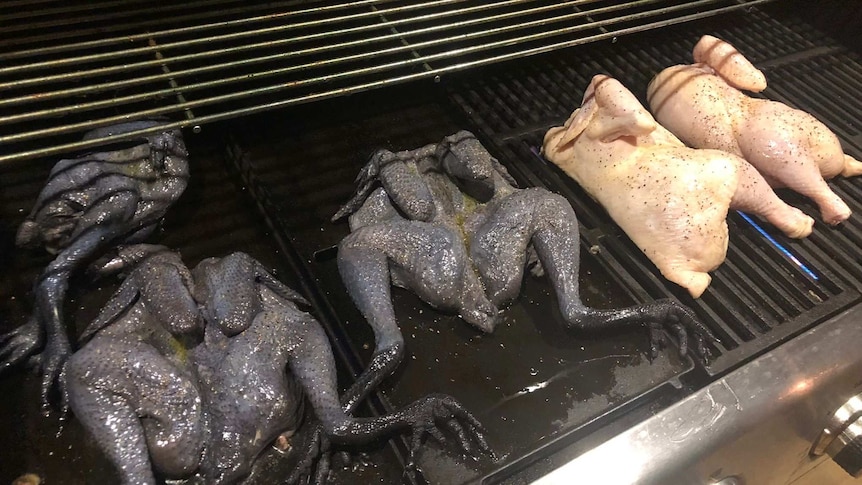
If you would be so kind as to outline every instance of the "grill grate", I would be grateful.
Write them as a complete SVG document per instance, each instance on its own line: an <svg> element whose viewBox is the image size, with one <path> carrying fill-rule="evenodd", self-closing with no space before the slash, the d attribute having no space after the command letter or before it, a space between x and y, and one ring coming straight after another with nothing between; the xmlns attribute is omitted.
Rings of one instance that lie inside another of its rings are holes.
<svg viewBox="0 0 862 485"><path fill-rule="evenodd" d="M713 283L701 299L693 300L685 291L665 281L653 265L582 189L559 169L538 156L542 138L548 127L561 124L580 103L580 98L592 75L603 71L623 81L644 103L645 88L652 76L666 66L690 61L690 50L701 34L708 32L729 40L764 70L771 85L764 95L814 113L836 132L850 155L862 155L862 137L856 121L862 111L862 104L849 94L862 91L862 66L860 57L806 24L779 22L759 10L747 14L711 20L708 27L696 23L671 31L638 34L610 46L597 46L492 70L484 75L466 76L450 84L450 96L487 141L497 149L516 176L529 185L544 185L571 199L581 221L583 237L611 273L616 276L632 297L640 301L674 297L692 308L722 339L717 358L706 369L713 374L724 372L858 300L862 276L862 216L862 182L859 178L832 180L829 185L849 204L855 214L837 230L825 226L812 202L784 190L780 195L818 221L814 234L803 241L788 240L761 221L753 221L760 229L735 212L728 219L730 235L727 261L714 273Z"/></svg>
<svg viewBox="0 0 862 485"><path fill-rule="evenodd" d="M90 148L106 140L78 141L83 130L127 120L162 115L174 120L164 127L191 127L198 132L202 124L419 79L434 78L463 69L531 55L737 10L772 0L646 0L615 2L604 0L498 0L490 3L468 0L432 0L418 1L364 0L331 5L314 2L286 1L247 5L236 0L210 0L155 7L139 0L127 0L71 5L55 1L38 2L38 9L21 11L21 4L12 1L0 6L0 22L7 22L0 45L0 88L5 92L0 119L0 163ZM109 137L113 141L138 137L147 130Z"/></svg>
<svg viewBox="0 0 862 485"><path fill-rule="evenodd" d="M520 298L504 309L500 326L490 335L481 335L456 316L435 311L408 291L393 289L392 298L399 327L405 339L405 357L394 377L381 384L380 393L397 409L433 391L455 396L487 426L488 438L498 455L506 458L498 462L465 462L447 456L449 448L424 450L419 462L426 483L494 483L495 479L482 479L486 475L505 476L598 421L659 399L672 399L679 388L667 381L693 377L693 364L672 352L662 353L654 362L646 358L648 343L644 333L636 330L615 335L589 336L565 331L560 312L546 310L558 305L548 278L527 278ZM272 223L273 236L288 242L309 287L307 295L318 304L316 315L336 331L337 340L355 355L348 360L368 363L374 344L373 332L353 304L342 283L336 264L336 245L350 232L347 223L332 224L329 219L353 193L355 176L375 148L409 149L439 140L462 127L441 90L421 90L408 86L295 108L287 119L266 114L231 129L233 161L238 165L249 190ZM582 297L590 306L623 307L632 302L586 251L580 265ZM301 120L301 129L290 126Z"/></svg>

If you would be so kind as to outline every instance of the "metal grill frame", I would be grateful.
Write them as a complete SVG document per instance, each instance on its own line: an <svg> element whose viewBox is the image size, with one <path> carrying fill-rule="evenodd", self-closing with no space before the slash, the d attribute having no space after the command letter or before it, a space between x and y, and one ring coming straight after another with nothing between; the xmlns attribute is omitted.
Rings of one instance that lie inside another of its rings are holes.
<svg viewBox="0 0 862 485"><path fill-rule="evenodd" d="M19 3L0 6L0 21L28 20L5 30L14 35L0 44L0 88L8 94L0 102L0 164L87 149L110 142L132 139L151 133L152 129L80 141L80 134L90 129L130 120L164 116L173 119L159 129L188 128L198 133L202 125L265 111L423 79L440 80L440 76L459 71L735 11L775 0L641 0L618 2L603 0L575 0L559 2L536 0L496 0L490 3L467 0L365 0L329 5L316 2L302 9L295 0L243 7L229 8L232 0L202 0L194 3L202 12L189 14L179 6L152 7L154 16L172 14L181 26L150 31L155 19L138 20L135 16L151 11L138 0L113 0L87 6L50 7L49 1L39 2L40 10L22 14ZM205 9L223 3L228 20L208 21L216 14ZM119 35L94 39L91 24L117 20L96 30ZM39 28L66 28L55 33L26 35ZM120 89L133 89L132 94L114 95ZM144 102L157 103L155 107L139 105Z"/></svg>

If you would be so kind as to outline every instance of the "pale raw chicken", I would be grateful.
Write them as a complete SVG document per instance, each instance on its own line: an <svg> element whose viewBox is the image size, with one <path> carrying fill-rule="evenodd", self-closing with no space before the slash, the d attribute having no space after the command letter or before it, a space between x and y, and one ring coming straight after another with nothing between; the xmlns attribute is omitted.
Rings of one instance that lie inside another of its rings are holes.
<svg viewBox="0 0 862 485"><path fill-rule="evenodd" d="M605 75L596 75L586 91L583 102L562 127L551 128L544 137L543 155L573 178L608 211L610 215L657 267L667 279L684 287L697 299L712 281L708 272L718 267L725 258L728 240L727 215L729 206L762 215L782 225L782 230L802 236L809 234L813 221L799 211L781 202L755 170L745 173L745 161L734 155L716 150L698 150L689 148L659 124L621 83ZM739 184L741 175L749 176L756 182Z"/></svg>
<svg viewBox="0 0 862 485"><path fill-rule="evenodd" d="M696 45L693 52L695 64L669 67L655 77L648 87L649 104L658 121L691 147L720 149L741 156L754 166L773 187L788 187L812 199L819 207L823 220L830 224L840 223L850 216L851 210L828 186L824 180L838 175L851 176L862 174L862 163L844 154L838 139L826 126L811 115L778 102L750 97L739 90L759 92L766 88L765 76L730 44L706 34Z"/></svg>

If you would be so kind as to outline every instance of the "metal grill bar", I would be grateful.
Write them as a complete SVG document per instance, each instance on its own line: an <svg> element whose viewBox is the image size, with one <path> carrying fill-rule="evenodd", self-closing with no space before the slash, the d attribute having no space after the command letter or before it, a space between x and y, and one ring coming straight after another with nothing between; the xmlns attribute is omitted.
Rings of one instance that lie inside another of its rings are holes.
<svg viewBox="0 0 862 485"><path fill-rule="evenodd" d="M152 6L146 6L133 10L108 11L108 12L95 15L87 15L79 17L69 16L65 16L55 20L27 23L23 23L6 28L7 33L27 30L59 27L84 22L102 22L129 17L141 16L149 14L152 10ZM160 6L159 9L161 13L199 7L211 7L215 4L230 3L234 0L201 0L196 2L187 2L174 5ZM92 9L85 9L85 13Z"/></svg>
<svg viewBox="0 0 862 485"><path fill-rule="evenodd" d="M269 2L258 4L254 2L240 2L234 0L235 3L241 3L240 7L212 9L205 9L189 14L180 14L174 15L167 19L158 17L134 22L121 22L89 28L82 27L71 30L52 29L49 33L16 38L12 37L0 40L0 46L23 45L49 41L57 41L65 39L85 37L91 35L103 35L119 32L141 32L152 27L163 28L166 23L183 26L173 30L180 31L199 28L195 23L212 19L237 18L243 21L265 18L267 16L257 17L247 17L250 13L286 9L308 2L303 0L289 0L278 2ZM397 0L360 0L364 3L368 2L385 3L392 2ZM54 45L43 49L58 51L66 50L64 47ZM346 4L338 4L332 8L354 6L357 2L351 2ZM125 40L124 36L113 39L107 39L111 44L115 40ZM234 23L235 19L229 21L219 23ZM16 52L14 57L22 57ZM32 50L41 51L42 47ZM189 4L183 4L187 9ZM104 42L100 40L92 42ZM138 37L134 35L129 37Z"/></svg>
<svg viewBox="0 0 862 485"><path fill-rule="evenodd" d="M254 19L292 18L302 12L313 17L300 22L117 50L79 55L59 60L45 60L37 57L65 51L59 47L29 50L36 59L21 65L0 69L0 87L17 92L0 101L0 106L37 105L36 109L12 112L0 118L0 125L7 125L0 134L0 163L52 155L135 137L155 131L146 130L94 140L72 142L61 136L122 121L196 110L194 121L189 119L168 123L172 127L198 125L444 74L715 15L771 1L767 0L702 0L691 2L644 0L616 3L594 0L555 2L502 0L493 4L466 0L401 1L391 8L376 8L367 0L338 6L309 8ZM198 33L219 28L245 26L252 22L251 18L155 32L146 36ZM7 79L41 69L63 67L74 68L82 63L96 63L93 68L33 78ZM275 40L205 50L210 43L275 35ZM129 63L122 59L168 49L175 51L171 56ZM84 48L129 45L118 38L78 44ZM60 89L44 92L22 92L24 88L44 83L61 84ZM290 52L272 52L273 48L313 40L308 47ZM179 77L211 75L176 88L173 84ZM369 38L356 38L357 33L388 28L387 33ZM331 15L349 6L367 6L368 10ZM146 84L167 80L172 87L146 88ZM69 87L72 81L91 77L90 85ZM74 96L88 96L84 101L71 104L62 100ZM326 57L333 50L347 50L347 56ZM306 62L285 65L284 61L305 56ZM418 25L416 29L391 31L395 26ZM206 62L216 56L228 57L222 63ZM486 30L470 31L469 26L490 25ZM277 78L274 84L259 84L263 78ZM347 22L341 29L326 30L330 25ZM491 42L475 43L476 39L489 37ZM131 94L113 92L119 89L132 89ZM49 140L41 146L33 148L33 142ZM195 100L189 95L198 91L203 95ZM110 79L115 75L130 75L126 79ZM247 82L257 84L240 88L237 84ZM97 65L116 60L118 65ZM128 71L138 71L142 76L131 76ZM291 35L301 27L304 35ZM571 13L552 14L566 8ZM439 22L454 16L459 20ZM141 105L156 102L155 108ZM596 8L584 8L597 2ZM347 68L333 69L345 63ZM134 39L143 40L144 33Z"/></svg>
<svg viewBox="0 0 862 485"><path fill-rule="evenodd" d="M213 71L223 70L241 65L249 65L312 54L317 54L355 46L363 46L373 43L415 36L442 30L458 28L522 16L523 12L518 11L473 19L456 24L447 24L409 31L400 32L364 39L278 54L207 66L129 80L125 82L95 85L69 90L40 93L37 98L31 95L0 100L0 106L9 106L101 91L152 81L170 79ZM415 49L441 45L504 33L560 21L582 18L586 16L582 11L546 19L547 18L449 37L411 44L404 42L400 45L391 48L323 60L256 73L255 78L259 79L272 76L292 73L319 67L379 57L384 55L410 51L416 62L423 62L428 59L415 54ZM139 101L155 96L171 95L175 92L171 88L94 102L0 117L0 124L29 120ZM247 73L242 75L186 85L184 91L191 91L246 81L250 78ZM631 6L655 3L662 0L641 0L598 10L611 12ZM580 0L532 9L529 13L539 13L584 2ZM512 4L523 0L509 0L501 3ZM572 29L582 29L586 27L580 26ZM179 58L171 58L175 63ZM0 89L6 87L0 83Z"/></svg>
<svg viewBox="0 0 862 485"><path fill-rule="evenodd" d="M3 3L1 8L8 8L24 6L28 6L38 4L49 3L55 0L19 0L15 1L11 0Z"/></svg>
<svg viewBox="0 0 862 485"><path fill-rule="evenodd" d="M13 13L0 15L0 22L7 22L11 20L26 19L31 19L35 17L42 17L61 14L66 15L79 12L85 12L93 9L92 2L78 4L66 5L59 7L46 8L34 11L27 11L17 10ZM100 8L112 7L118 7L135 3L141 4L146 2L146 0L116 0L108 2L103 2L96 5ZM25 5L29 2L23 2Z"/></svg>
<svg viewBox="0 0 862 485"><path fill-rule="evenodd" d="M492 8L521 3L525 0L507 0L498 3L427 15L378 24L373 24L281 39L277 40L193 53L174 57L174 62L208 59L214 57L241 53L265 48L282 47L301 42L319 40L384 28L393 28L399 25L482 11ZM0 89L17 88L69 79L78 79L99 75L108 74L157 65L156 61L144 61L135 63L63 74L33 78L5 83L0 83ZM319 46L313 48L283 53L254 59L254 62L284 59L310 54L320 54L334 50L357 46L369 46L374 43L399 38L398 33L351 41ZM518 11L511 14L476 18L461 23L439 25L408 32L400 36L421 34L492 21L506 19L526 13L537 13L594 0L576 0L526 12ZM186 47L197 44L205 44L226 38L222 36L195 40L187 43L179 42L166 45L170 47ZM33 96L26 96L1 103L17 104L34 100ZM248 59L219 64L218 69L233 67L240 63L248 63ZM391 10L382 10L364 15L372 18L374 13L381 14L391 13ZM0 75L15 72L16 68L0 69ZM99 84L84 92L95 92L103 89ZM211 69L213 65L189 71L193 73L205 72L200 69ZM270 33L272 29L254 31L254 35ZM147 52L152 49L141 48L134 53ZM371 56L378 55L377 51L366 53ZM39 67L51 66L50 61ZM439 4L439 1L422 5ZM39 99L44 99L44 94L40 93ZM28 68L36 64L19 67ZM243 33L242 38L251 34ZM53 92L47 96L56 96ZM137 81L140 79L132 79L128 81ZM302 25L294 24L289 27Z"/></svg>
<svg viewBox="0 0 862 485"><path fill-rule="evenodd" d="M161 44L157 49L162 51L208 44L216 42L222 42L313 27L323 27L332 24L377 17L381 15L398 13L465 2L467 0L436 0L428 2L375 11L367 11L346 15L259 29ZM118 59L151 52L155 50L151 45L105 53L54 60L1 68L0 75L48 68L52 69L67 65L76 65L98 61ZM371 24L358 29L345 29L320 32L316 36L285 39L294 42L322 37L332 37L350 33L373 29L380 29L389 25ZM288 12L277 17L285 17L311 13L320 13L321 9L308 9L300 12ZM486 10L496 7L496 3L472 8L471 10ZM148 64L118 66L128 69ZM90 75L90 70L75 74L82 76ZM467 12L457 10L449 13L453 15ZM213 55L208 52L202 52L201 56ZM42 78L47 82L56 78ZM414 21L418 19L408 19L407 22ZM598 0L581 0L581 2Z"/></svg>

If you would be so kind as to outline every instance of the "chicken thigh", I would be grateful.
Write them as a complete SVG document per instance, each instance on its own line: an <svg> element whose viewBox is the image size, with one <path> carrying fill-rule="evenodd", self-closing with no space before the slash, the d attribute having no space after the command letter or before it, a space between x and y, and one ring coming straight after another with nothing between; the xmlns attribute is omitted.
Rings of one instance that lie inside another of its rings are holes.
<svg viewBox="0 0 862 485"><path fill-rule="evenodd" d="M574 112L564 126L552 128L545 135L543 151L546 158L557 165L578 182L590 195L601 203L611 216L668 279L684 287L697 299L712 281L709 273L723 262L727 249L728 231L725 219L729 208L733 207L761 215L790 235L803 236L810 233L813 221L799 211L781 202L757 172L746 173L744 160L719 150L692 150L658 124L631 93L619 81L604 75L596 75L587 89L582 106ZM751 177L741 182L742 175Z"/></svg>
<svg viewBox="0 0 862 485"><path fill-rule="evenodd" d="M850 216L851 210L828 186L824 180L838 175L851 176L862 174L862 163L843 153L839 140L825 125L809 114L774 101L749 97L739 89L759 92L766 88L765 76L731 45L707 34L695 46L693 54L695 64L669 67L655 77L648 87L648 100L657 120L691 147L718 149L741 156L754 166L773 187L788 187L812 199L819 206L823 220L830 224L840 223Z"/></svg>

